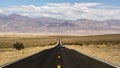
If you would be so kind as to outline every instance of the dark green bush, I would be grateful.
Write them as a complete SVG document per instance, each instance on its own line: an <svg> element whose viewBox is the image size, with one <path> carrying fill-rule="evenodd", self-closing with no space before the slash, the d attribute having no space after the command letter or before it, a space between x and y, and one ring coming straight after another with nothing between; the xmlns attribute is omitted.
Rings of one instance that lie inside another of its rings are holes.
<svg viewBox="0 0 120 68"><path fill-rule="evenodd" d="M24 49L25 48L23 43L17 42L13 44L13 48L14 48L18 50Z"/></svg>

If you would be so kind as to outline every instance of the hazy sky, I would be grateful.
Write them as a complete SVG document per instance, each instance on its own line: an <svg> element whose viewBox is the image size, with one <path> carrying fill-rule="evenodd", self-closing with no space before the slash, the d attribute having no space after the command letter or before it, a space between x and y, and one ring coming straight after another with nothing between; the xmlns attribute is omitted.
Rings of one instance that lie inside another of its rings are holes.
<svg viewBox="0 0 120 68"><path fill-rule="evenodd" d="M61 19L73 19L71 20L80 19L94 19L98 20L111 19L120 19L120 0L0 0L0 14L11 14L16 13L22 15L34 17L49 17Z"/></svg>

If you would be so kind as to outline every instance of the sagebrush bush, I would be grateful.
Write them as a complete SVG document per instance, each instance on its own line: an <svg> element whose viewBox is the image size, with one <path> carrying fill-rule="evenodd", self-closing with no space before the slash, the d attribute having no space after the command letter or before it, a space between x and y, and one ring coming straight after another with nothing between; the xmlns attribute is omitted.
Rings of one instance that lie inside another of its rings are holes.
<svg viewBox="0 0 120 68"><path fill-rule="evenodd" d="M13 48L14 48L18 50L24 49L25 48L23 43L17 42L13 44Z"/></svg>

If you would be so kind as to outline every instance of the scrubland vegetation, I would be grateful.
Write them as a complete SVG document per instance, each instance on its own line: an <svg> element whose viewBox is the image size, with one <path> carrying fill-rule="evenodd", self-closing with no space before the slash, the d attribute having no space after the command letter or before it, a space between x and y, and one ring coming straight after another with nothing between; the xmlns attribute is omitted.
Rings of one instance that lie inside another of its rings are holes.
<svg viewBox="0 0 120 68"><path fill-rule="evenodd" d="M55 45L57 41L57 38L60 37L62 38L62 43L66 45L74 45L87 46L91 46L91 45L95 47L99 47L98 48L100 47L97 45L101 45L101 47L107 47L120 48L120 34L114 34L112 35L102 35L98 36L100 35L92 36L31 36L27 37L23 36L24 37L14 36L16 37L12 36L13 37L9 36L5 37L6 36L0 36L0 48L12 48L14 43L18 42L23 43L25 47L35 47L42 46L51 45Z"/></svg>
<svg viewBox="0 0 120 68"><path fill-rule="evenodd" d="M77 37L79 36L71 37L68 36L66 37L61 38L63 39L63 43L67 45L75 45L84 46L93 47L102 48L100 47L105 48L103 47L108 48L116 48L120 49L120 35L118 34L114 35L107 35L93 36L83 36L79 37L81 36Z"/></svg>
<svg viewBox="0 0 120 68"><path fill-rule="evenodd" d="M0 48L12 48L14 43L18 42L23 43L25 47L36 47L50 45L55 45L56 44L56 40L58 39L54 38L45 36L47 37L39 37L41 36L35 37L8 37L2 36L4 37L0 37Z"/></svg>

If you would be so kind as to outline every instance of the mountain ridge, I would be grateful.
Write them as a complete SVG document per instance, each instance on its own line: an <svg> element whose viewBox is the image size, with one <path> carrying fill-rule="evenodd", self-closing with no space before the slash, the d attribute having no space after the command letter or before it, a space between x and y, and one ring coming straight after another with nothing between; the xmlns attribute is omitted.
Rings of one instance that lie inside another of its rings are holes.
<svg viewBox="0 0 120 68"><path fill-rule="evenodd" d="M85 19L69 20L59 19L55 18L43 17L34 18L27 16L22 16L18 14L12 14L8 15L0 14L0 32L10 32L31 33L63 33L64 34L68 33L66 34L72 33L79 34L83 33L84 34L92 34L96 33L100 34L104 33L102 34L111 33L120 33L120 20L111 19L102 21L95 20Z"/></svg>

